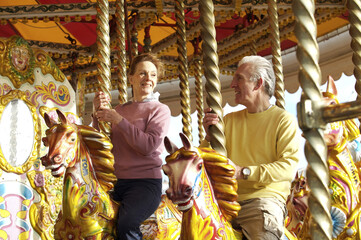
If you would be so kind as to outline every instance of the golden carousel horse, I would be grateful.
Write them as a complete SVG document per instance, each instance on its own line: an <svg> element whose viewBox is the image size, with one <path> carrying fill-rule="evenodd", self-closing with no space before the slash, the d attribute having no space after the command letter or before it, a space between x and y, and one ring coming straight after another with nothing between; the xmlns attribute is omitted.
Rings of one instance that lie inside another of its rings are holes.
<svg viewBox="0 0 361 240"><path fill-rule="evenodd" d="M179 149L165 137L165 146L170 155L166 157L166 163L162 169L169 178L169 189L166 191L168 198L178 205L178 209L183 212L182 225L180 236L180 240L196 240L241 239L241 234L232 229L230 221L233 217L237 216L240 206L237 201L237 182L234 177L235 169L231 162L227 158L208 148L199 148L193 147L187 137L182 133L180 134L184 147Z"/></svg>
<svg viewBox="0 0 361 240"><path fill-rule="evenodd" d="M51 170L53 176L57 177L64 176L62 207L59 215L54 227L54 235L55 239L83 240L84 239L114 239L118 204L113 201L108 193L117 179L114 173L114 158L111 152L112 146L109 138L92 127L74 124L70 123L61 111L56 110L61 123L54 122L45 112L44 117L46 123L49 128L46 132L46 137L43 138L44 145L49 147L48 154L41 158L43 164L46 168ZM156 210L154 219L149 219L142 225L143 239L165 239L169 240L178 238L180 231L180 214L171 203L169 200L163 197L159 208Z"/></svg>
<svg viewBox="0 0 361 240"><path fill-rule="evenodd" d="M333 228L332 239L361 239L360 222L360 209L361 205L360 198L360 178L359 163L354 160L353 156L355 149L350 143L360 136L358 127L354 120L348 120L331 123L327 125L324 136L328 149L328 155L327 160L330 178L329 189L331 197L331 216L333 224ZM333 79L329 76L326 92L323 93L326 105L334 104L338 104L337 95L337 90ZM309 210L303 216L298 218L303 220L302 227L297 227L296 230L293 235L298 239L310 239L308 234L309 230L308 222L309 217ZM303 183L304 191L291 191L296 194L298 198L307 198L308 191L305 191L306 187ZM288 204L289 212L293 212L293 208L297 208L301 206L297 204L305 201L297 201L292 204ZM291 232L294 231L290 228L287 229Z"/></svg>
<svg viewBox="0 0 361 240"><path fill-rule="evenodd" d="M113 239L113 233L115 225L115 219L117 212L117 204L111 200L107 192L112 189L116 179L113 165L114 159L111 152L112 145L109 139L104 135L87 126L79 126L70 123L61 111L57 110L58 116L61 122L60 124L55 123L45 112L44 116L45 122L49 128L46 132L46 137L43 138L44 145L49 147L49 151L47 155L41 158L43 164L46 168L51 170L53 176L57 177L64 176L62 207L54 227L54 235L55 239Z"/></svg>

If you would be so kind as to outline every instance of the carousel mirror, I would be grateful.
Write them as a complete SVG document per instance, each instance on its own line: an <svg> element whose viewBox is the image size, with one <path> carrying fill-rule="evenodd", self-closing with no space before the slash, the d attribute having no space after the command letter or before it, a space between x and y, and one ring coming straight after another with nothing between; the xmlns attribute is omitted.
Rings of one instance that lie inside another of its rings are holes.
<svg viewBox="0 0 361 240"><path fill-rule="evenodd" d="M0 165L3 170L10 172L21 173L25 172L30 168L33 161L37 156L38 141L39 137L36 109L25 97L25 95L21 91L15 90L4 96L0 96Z"/></svg>

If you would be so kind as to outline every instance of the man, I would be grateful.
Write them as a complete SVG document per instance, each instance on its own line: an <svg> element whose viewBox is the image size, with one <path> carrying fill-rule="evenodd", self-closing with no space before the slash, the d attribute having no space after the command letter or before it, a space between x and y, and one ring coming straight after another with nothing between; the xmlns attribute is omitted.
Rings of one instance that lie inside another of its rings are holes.
<svg viewBox="0 0 361 240"><path fill-rule="evenodd" d="M261 56L248 56L241 60L232 81L231 86L235 91L235 102L243 105L247 108L240 111L228 114L224 119L225 126L226 148L228 156L236 165L236 176L238 183L238 200L241 206L238 217L233 220L232 224L236 229L240 229L249 240L268 239L281 239L283 230L286 213L285 203L290 190L290 184L294 178L298 162L299 140L297 133L298 126L294 117L284 110L270 103L270 98L274 95L275 77L271 63ZM208 129L210 125L216 124L219 120L217 114L211 113L211 109L206 109L203 125L207 133L206 139L209 141Z"/></svg>

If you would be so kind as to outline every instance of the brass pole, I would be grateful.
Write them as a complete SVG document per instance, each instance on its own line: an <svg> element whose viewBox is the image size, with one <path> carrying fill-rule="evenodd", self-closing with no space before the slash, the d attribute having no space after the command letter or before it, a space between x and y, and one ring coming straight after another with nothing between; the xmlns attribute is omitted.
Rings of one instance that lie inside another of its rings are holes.
<svg viewBox="0 0 361 240"><path fill-rule="evenodd" d="M361 100L361 38L360 40L361 34L361 25L360 21L361 17L361 2L358 0L348 0L347 2L347 6L349 14L349 18L350 26L349 33L352 39L351 42L351 47L353 51L352 60L352 61L354 65L354 69L353 73L356 79L355 88L355 89L357 93L357 100Z"/></svg>
<svg viewBox="0 0 361 240"><path fill-rule="evenodd" d="M316 113L321 111L321 106L320 104L322 96L319 88L321 81L321 72L318 64L319 58L319 51L316 38L317 30L316 22L314 17L315 7L314 1L304 0L293 0L293 11L295 15L295 34L298 41L297 57L300 64L299 79L300 84L303 90L301 101L298 105L298 112L299 124L306 138L305 153L308 162L307 175L308 183L311 189L308 201L309 208L311 215L311 220L308 224L310 229L311 238L316 240L321 239L331 239L332 235L332 223L330 213L330 199L328 187L329 185L329 175L327 163L327 147L324 140L322 127L324 127L322 121L315 122L311 118L308 122L302 120L301 116L306 116L312 118ZM309 109L311 104L314 109Z"/></svg>
<svg viewBox="0 0 361 240"><path fill-rule="evenodd" d="M211 145L215 150L221 154L226 156L227 152L225 146L224 126L223 119L222 98L221 91L221 87L219 79L218 57L217 50L217 43L215 38L216 34L215 27L214 6L212 0L200 0L199 4L200 16L200 22L202 27L201 31L201 35L203 42L202 44L203 54L204 74L206 79L206 83L205 87L208 94L206 99L208 105L219 117L220 121L215 125L210 128Z"/></svg>
<svg viewBox="0 0 361 240"><path fill-rule="evenodd" d="M177 30L176 28L177 41L178 63L178 67L180 83L180 87L181 91L180 94L181 108L183 128L183 133L188 137L191 142L192 140L191 115L190 112L190 96L188 76L187 56L186 39L185 18L184 9L184 5L183 0L177 0L175 3L175 10L176 22Z"/></svg>
<svg viewBox="0 0 361 240"><path fill-rule="evenodd" d="M117 41L116 41L118 49L117 52L117 56L118 60L117 64L118 72L117 70L118 80L119 101L121 104L127 102L127 83L126 60L126 47L125 24L125 17L124 4L124 0L116 0L116 7L115 14Z"/></svg>
<svg viewBox="0 0 361 240"><path fill-rule="evenodd" d="M100 91L104 92L111 100L111 93L110 95L111 87L111 82L110 59L110 48L109 25L109 4L107 0L97 0L97 16L96 18L97 26L96 30L97 34L97 38L96 42L97 46L97 59L98 57L97 66L98 74L97 78L100 85ZM99 126L101 131L102 131L108 135L110 135L111 131L111 127L109 123L105 122L100 122ZM108 107L111 107L110 103Z"/></svg>
<svg viewBox="0 0 361 240"><path fill-rule="evenodd" d="M199 145L204 139L205 135L202 123L204 118L203 95L202 74L201 64L201 60L199 52L199 38L197 38L192 41L192 43L194 50L194 57L192 67L193 65L193 70L195 79L196 101L197 117L198 123L198 127Z"/></svg>
<svg viewBox="0 0 361 240"><path fill-rule="evenodd" d="M275 90L276 105L281 108L285 109L284 88L284 81L282 65L281 49L280 42L280 33L279 29L278 16L276 0L268 0L268 15L270 20L271 36L271 43L272 59L273 67L275 74L276 79Z"/></svg>
<svg viewBox="0 0 361 240"><path fill-rule="evenodd" d="M144 41L143 52L147 53L151 52L151 44L150 27L152 26L147 26L144 30L145 34L144 37Z"/></svg>
<svg viewBox="0 0 361 240"><path fill-rule="evenodd" d="M203 92L202 77L201 72L202 74L201 65L201 61L200 56L196 56L194 60L194 66L193 64L194 70L195 81L196 99L197 118L198 122L198 129L199 143L201 143L204 139L205 135L203 127L204 110L203 103Z"/></svg>
<svg viewBox="0 0 361 240"><path fill-rule="evenodd" d="M256 41L253 39L250 44L250 48L252 56L253 55L257 55L257 52Z"/></svg>
<svg viewBox="0 0 361 240"><path fill-rule="evenodd" d="M134 21L132 25L131 37L131 41L132 45L131 43L132 48L131 49L133 58L134 57L138 55L138 34L135 24L137 16L138 15L135 15L133 21Z"/></svg>
<svg viewBox="0 0 361 240"><path fill-rule="evenodd" d="M77 102L76 100L77 106L77 114L80 119L83 119L84 114L85 110L85 91L86 79L84 74L77 74L77 92L76 90L77 96Z"/></svg>

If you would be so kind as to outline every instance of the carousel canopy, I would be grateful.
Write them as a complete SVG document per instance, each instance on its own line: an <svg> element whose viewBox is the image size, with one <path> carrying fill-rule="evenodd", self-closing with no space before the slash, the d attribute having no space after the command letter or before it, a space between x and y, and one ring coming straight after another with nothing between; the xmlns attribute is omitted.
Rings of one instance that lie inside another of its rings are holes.
<svg viewBox="0 0 361 240"><path fill-rule="evenodd" d="M1 0L0 5L0 37L7 38L17 34L28 41L33 48L41 48L49 54L71 82L75 83L80 73L86 78L85 90L89 103L93 93L99 89L97 65L97 42L96 0ZM131 57L138 53L149 51L155 53L163 59L166 64L166 74L159 82L158 86L162 99L170 105L173 115L179 114L179 81L177 41L177 26L175 10L176 0L132 0L126 2L125 13L127 17L125 23L126 50L128 62ZM229 90L229 84L238 62L243 56L257 54L271 59L271 32L267 1L235 0L214 0L214 10L217 50L219 62L220 78L223 90L224 104L228 102L232 105L233 94ZM326 81L326 75L332 74L337 80L342 72L352 74L353 66L351 60L352 51L350 45L348 13L343 0L316 0L315 18L318 26L317 33L320 50L320 64L323 76L321 80ZM281 47L283 62L283 70L286 90L292 93L296 91L299 87L297 76L298 65L295 55L297 41L294 34L295 19L292 9L292 1L282 0L277 3ZM194 72L192 66L193 60L202 54L201 24L198 1L184 0L184 9L186 36L187 63L189 67L189 76L191 95L194 96ZM118 43L117 32L116 1L109 1L109 13L111 60L111 78L113 94L117 94Z"/></svg>

